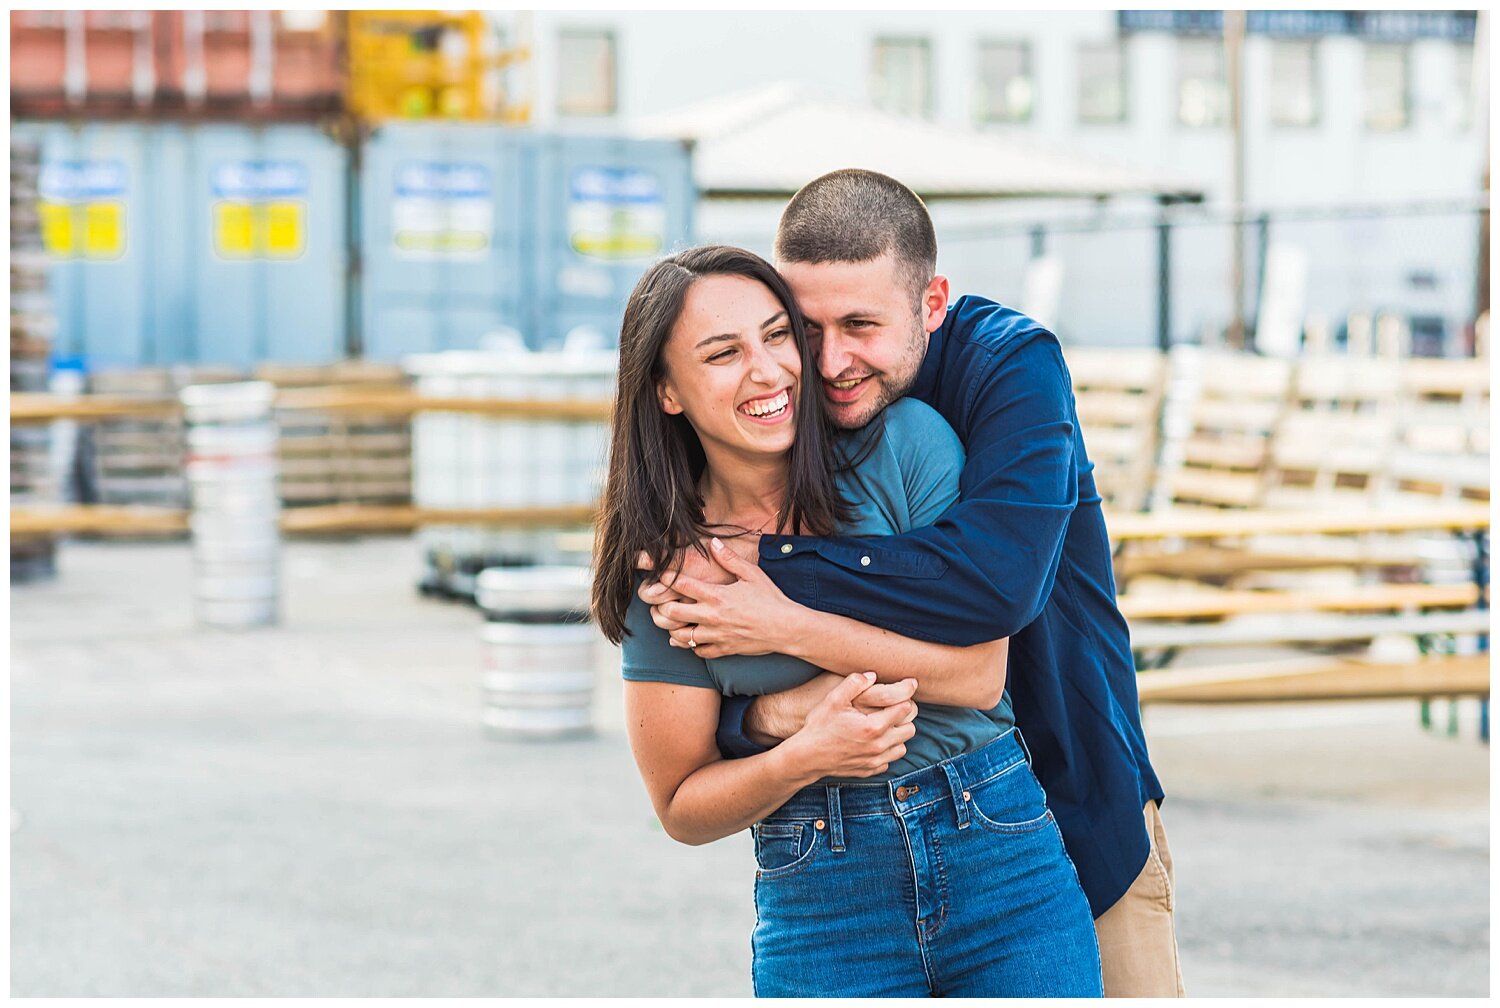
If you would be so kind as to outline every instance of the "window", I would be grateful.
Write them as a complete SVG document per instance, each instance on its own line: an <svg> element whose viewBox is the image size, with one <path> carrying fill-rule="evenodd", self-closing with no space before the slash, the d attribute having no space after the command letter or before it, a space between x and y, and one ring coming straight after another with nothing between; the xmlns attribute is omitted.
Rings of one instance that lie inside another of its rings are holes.
<svg viewBox="0 0 1500 1008"><path fill-rule="evenodd" d="M559 34L558 59L559 74L557 108L561 116L610 116L617 112L616 85L617 68L615 37L608 31L567 29Z"/></svg>
<svg viewBox="0 0 1500 1008"><path fill-rule="evenodd" d="M1078 118L1081 123L1120 123L1126 120L1126 107L1125 60L1123 42L1119 40L1108 40L1101 42L1085 42L1080 45L1078 61L1079 71Z"/></svg>
<svg viewBox="0 0 1500 1008"><path fill-rule="evenodd" d="M877 38L874 44L871 88L872 104L879 109L903 115L930 116L932 112L931 54L929 41L919 38Z"/></svg>
<svg viewBox="0 0 1500 1008"><path fill-rule="evenodd" d="M1456 93L1453 105L1455 109L1454 120L1458 129L1465 132L1469 131L1474 125L1475 102L1473 72L1474 45L1470 43L1456 45L1455 52L1455 66L1454 85Z"/></svg>
<svg viewBox="0 0 1500 1008"><path fill-rule="evenodd" d="M1032 117L1035 91L1031 68L1030 47L1027 43L1011 41L984 41L979 44L979 83L977 99L976 117L980 123L1026 122Z"/></svg>
<svg viewBox="0 0 1500 1008"><path fill-rule="evenodd" d="M1228 120L1228 93L1223 42L1217 38L1183 38L1178 40L1178 120L1183 125L1191 127L1209 127L1225 125Z"/></svg>
<svg viewBox="0 0 1500 1008"><path fill-rule="evenodd" d="M1272 124L1278 126L1304 127L1317 125L1320 115L1320 96L1318 78L1317 50L1314 41L1273 40L1271 45L1270 114Z"/></svg>
<svg viewBox="0 0 1500 1008"><path fill-rule="evenodd" d="M1370 44L1365 47L1363 84L1366 128L1378 131L1401 130L1410 123L1410 73L1409 46L1396 44Z"/></svg>

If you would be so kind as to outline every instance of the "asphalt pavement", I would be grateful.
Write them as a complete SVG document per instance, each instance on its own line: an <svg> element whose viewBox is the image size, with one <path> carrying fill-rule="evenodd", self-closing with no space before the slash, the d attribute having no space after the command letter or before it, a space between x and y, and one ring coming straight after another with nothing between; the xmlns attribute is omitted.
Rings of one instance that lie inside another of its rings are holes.
<svg viewBox="0 0 1500 1008"><path fill-rule="evenodd" d="M55 581L12 587L11 992L14 996L295 996L748 995L753 861L745 834L699 848L673 843L656 824L622 734L616 654L601 641L594 735L552 743L499 741L480 729L478 614L465 606L418 597L418 548L403 538L291 543L285 550L283 624L241 633L193 626L189 548L183 543L64 543ZM1489 992L1489 748L1478 741L1473 702L1462 707L1458 737L1421 729L1414 701L1359 704L1149 709L1145 720L1153 758L1170 796L1163 812L1177 868L1179 946L1189 995L1483 996Z"/></svg>

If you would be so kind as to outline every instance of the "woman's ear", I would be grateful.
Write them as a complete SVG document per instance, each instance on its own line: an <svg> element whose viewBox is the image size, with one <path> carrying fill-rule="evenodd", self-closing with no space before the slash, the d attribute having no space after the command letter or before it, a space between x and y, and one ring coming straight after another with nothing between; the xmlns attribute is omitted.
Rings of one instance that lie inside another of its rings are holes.
<svg viewBox="0 0 1500 1008"><path fill-rule="evenodd" d="M657 393L659 402L663 411L668 414L681 414L683 409L676 396L674 388L668 380L662 379L657 386Z"/></svg>

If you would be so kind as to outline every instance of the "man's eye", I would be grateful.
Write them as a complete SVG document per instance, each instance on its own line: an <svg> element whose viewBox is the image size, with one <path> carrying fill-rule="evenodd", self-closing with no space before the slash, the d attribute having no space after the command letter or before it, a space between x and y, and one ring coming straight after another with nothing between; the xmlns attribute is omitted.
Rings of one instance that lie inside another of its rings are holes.
<svg viewBox="0 0 1500 1008"><path fill-rule="evenodd" d="M874 324L868 320L858 319L854 320L850 320L846 325L847 328L865 328Z"/></svg>

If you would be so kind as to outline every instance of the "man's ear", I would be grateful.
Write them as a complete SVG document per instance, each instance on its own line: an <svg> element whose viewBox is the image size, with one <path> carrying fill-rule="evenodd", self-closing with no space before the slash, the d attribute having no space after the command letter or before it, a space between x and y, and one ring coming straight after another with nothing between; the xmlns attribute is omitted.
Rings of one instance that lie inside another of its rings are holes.
<svg viewBox="0 0 1500 1008"><path fill-rule="evenodd" d="M939 328L945 319L949 300L949 281L945 276L936 274L928 284L921 297L922 322L925 331L930 333Z"/></svg>
<svg viewBox="0 0 1500 1008"><path fill-rule="evenodd" d="M662 379L657 386L657 395L662 411L668 414L681 414L683 409L676 396L675 389L668 380Z"/></svg>

